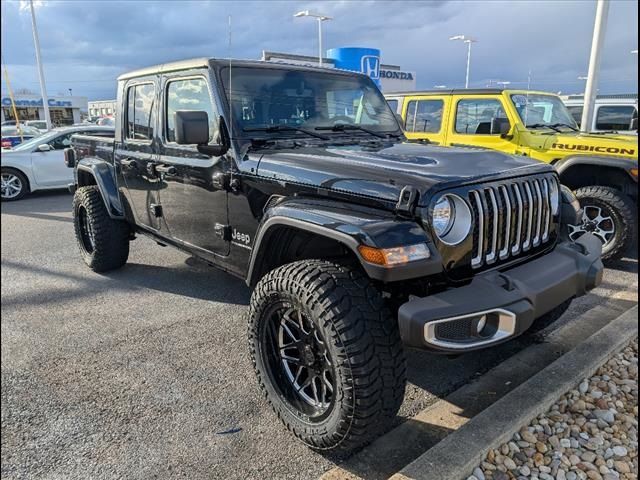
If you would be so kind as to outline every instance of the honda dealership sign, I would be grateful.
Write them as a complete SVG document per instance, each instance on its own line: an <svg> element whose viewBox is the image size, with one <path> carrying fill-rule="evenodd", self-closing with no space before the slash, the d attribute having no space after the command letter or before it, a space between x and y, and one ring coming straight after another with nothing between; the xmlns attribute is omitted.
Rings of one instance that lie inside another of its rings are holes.
<svg viewBox="0 0 640 480"><path fill-rule="evenodd" d="M380 50L372 48L348 47L329 49L326 57L332 60L336 68L354 71L358 71L370 76L375 83L380 87Z"/></svg>

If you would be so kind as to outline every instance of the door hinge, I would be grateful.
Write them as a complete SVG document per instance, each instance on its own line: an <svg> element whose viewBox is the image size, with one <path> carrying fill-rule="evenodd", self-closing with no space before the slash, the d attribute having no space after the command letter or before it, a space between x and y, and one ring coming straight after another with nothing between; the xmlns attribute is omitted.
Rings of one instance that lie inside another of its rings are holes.
<svg viewBox="0 0 640 480"><path fill-rule="evenodd" d="M395 208L396 213L408 215L413 215L418 200L419 192L415 187L406 185L402 190Z"/></svg>
<svg viewBox="0 0 640 480"><path fill-rule="evenodd" d="M214 228L216 236L220 237L221 238L225 241L230 241L231 239L231 226L229 225L225 225L216 223Z"/></svg>
<svg viewBox="0 0 640 480"><path fill-rule="evenodd" d="M158 218L163 216L163 210L161 205L159 204L150 204L149 208L154 217Z"/></svg>

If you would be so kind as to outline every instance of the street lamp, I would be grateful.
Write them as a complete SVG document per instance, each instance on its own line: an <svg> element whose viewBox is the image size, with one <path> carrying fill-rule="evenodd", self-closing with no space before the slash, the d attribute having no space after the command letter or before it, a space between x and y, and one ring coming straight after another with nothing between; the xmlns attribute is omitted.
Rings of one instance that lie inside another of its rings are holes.
<svg viewBox="0 0 640 480"><path fill-rule="evenodd" d="M634 50L633 50L629 53L634 54L638 55L636 54L638 54L638 50L636 49Z"/></svg>
<svg viewBox="0 0 640 480"><path fill-rule="evenodd" d="M318 25L319 47L319 66L322 67L323 65L323 59L322 36L322 22L325 21L332 20L332 17L327 16L316 13L311 12L308 10L305 11L301 11L295 14L294 13L294 17L312 17L317 19Z"/></svg>
<svg viewBox="0 0 640 480"><path fill-rule="evenodd" d="M470 70L471 48L471 43L477 43L476 39L463 35L456 35L449 38L449 40L454 41L461 41L467 44L467 60L466 69L465 88L469 88L469 74Z"/></svg>
<svg viewBox="0 0 640 480"><path fill-rule="evenodd" d="M500 86L503 88L511 84L511 82L509 81L496 81L496 84Z"/></svg>

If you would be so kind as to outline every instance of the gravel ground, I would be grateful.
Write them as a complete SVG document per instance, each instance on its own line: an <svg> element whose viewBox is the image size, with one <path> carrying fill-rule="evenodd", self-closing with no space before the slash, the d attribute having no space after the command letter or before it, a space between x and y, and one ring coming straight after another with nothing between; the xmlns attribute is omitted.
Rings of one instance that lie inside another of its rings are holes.
<svg viewBox="0 0 640 480"><path fill-rule="evenodd" d="M541 415L513 437L511 441L488 453L484 461L467 480L494 480L525 479L554 480L634 480L638 478L638 342L636 338L623 352L617 354L596 372L593 377L583 380L576 389L567 393L545 414Z"/></svg>

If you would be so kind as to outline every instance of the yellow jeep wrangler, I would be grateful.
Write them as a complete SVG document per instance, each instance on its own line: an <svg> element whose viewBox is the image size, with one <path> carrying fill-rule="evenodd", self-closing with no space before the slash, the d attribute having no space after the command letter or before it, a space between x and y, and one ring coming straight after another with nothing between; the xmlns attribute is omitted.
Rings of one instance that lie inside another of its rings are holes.
<svg viewBox="0 0 640 480"><path fill-rule="evenodd" d="M571 229L570 236L574 240L586 232L593 232L603 243L603 259L612 260L620 258L633 244L637 237L638 153L637 137L604 132L588 134L580 132L572 116L557 95L542 92L494 89L466 89L417 92L389 93L385 95L392 109L401 117L408 141L423 141L444 146L449 146L494 149L513 154L528 156L554 165L559 173L562 183L574 190L583 208L583 223Z"/></svg>

